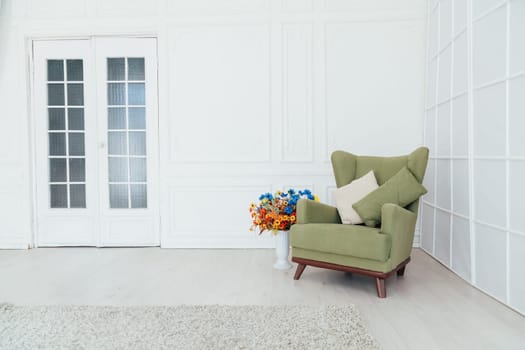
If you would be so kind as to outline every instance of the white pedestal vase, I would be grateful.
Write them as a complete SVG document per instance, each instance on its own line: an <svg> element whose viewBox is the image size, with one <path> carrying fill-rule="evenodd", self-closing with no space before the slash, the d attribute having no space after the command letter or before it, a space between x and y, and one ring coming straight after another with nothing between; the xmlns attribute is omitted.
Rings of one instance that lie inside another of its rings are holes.
<svg viewBox="0 0 525 350"><path fill-rule="evenodd" d="M286 270L292 268L292 265L289 260L289 231L279 231L275 237L276 247L276 253L277 259L273 266L275 269L282 270Z"/></svg>

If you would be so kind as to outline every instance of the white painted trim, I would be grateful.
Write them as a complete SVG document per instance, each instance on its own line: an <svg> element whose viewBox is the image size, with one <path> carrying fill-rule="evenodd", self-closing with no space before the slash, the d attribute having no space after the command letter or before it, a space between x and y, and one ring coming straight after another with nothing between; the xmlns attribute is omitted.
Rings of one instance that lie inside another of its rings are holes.
<svg viewBox="0 0 525 350"><path fill-rule="evenodd" d="M468 160L468 156L431 156L433 157L429 157L429 159L438 160Z"/></svg>
<svg viewBox="0 0 525 350"><path fill-rule="evenodd" d="M29 66L27 70L27 86L29 90L28 113L28 124L29 152L30 175L31 187L31 204L32 210L31 215L32 225L29 246L32 247L37 247L38 237L38 219L37 190L38 190L37 185L36 156L37 152L36 145L36 119L35 114L34 63L34 47L32 38L25 38L26 48L26 54L29 60Z"/></svg>
<svg viewBox="0 0 525 350"><path fill-rule="evenodd" d="M52 33L51 31L46 33L41 30L35 30L35 32L29 32L26 36L27 40L36 41L43 41L66 40L89 40L95 37L100 38L153 38L151 39L157 38L157 32L153 30L148 31L136 32L131 32L126 30L113 33L109 31L107 32L100 32L85 34L87 33L78 33L67 35L57 35Z"/></svg>
<svg viewBox="0 0 525 350"><path fill-rule="evenodd" d="M436 65L435 94L435 100L436 105L439 100L439 93L440 69L440 65L441 55L436 56ZM441 38L441 4L442 3L438 2L437 11L437 42L436 44L438 48L436 52L440 52ZM436 107L434 110L434 137L433 135L434 143L434 156L438 154L437 150L438 130L438 110ZM434 195L434 202L437 203L437 186L438 188L437 179L438 169L437 167L438 163L437 159L434 159L434 174L433 172L434 180L434 187L433 191ZM432 251L435 255L436 239L437 217L436 210L433 210L433 236Z"/></svg>
<svg viewBox="0 0 525 350"><path fill-rule="evenodd" d="M472 18L472 22L474 23L479 21L496 11L503 7L507 4L507 1L505 0L500 0L500 3L496 5L485 11L476 17L474 18Z"/></svg>
<svg viewBox="0 0 525 350"><path fill-rule="evenodd" d="M476 236L474 219L475 213L475 201L474 184L475 180L474 161L474 126L473 103L473 66L472 61L473 43L472 0L468 0L467 7L467 77L467 89L469 92L467 97L468 105L467 121L468 127L468 157L469 189L469 222L470 244L470 260L471 282L474 286L477 280L476 271Z"/></svg>
<svg viewBox="0 0 525 350"><path fill-rule="evenodd" d="M439 4L439 0L437 0L432 8L428 7L430 8L430 14L431 14L437 10Z"/></svg>
<svg viewBox="0 0 525 350"><path fill-rule="evenodd" d="M525 71L521 71L510 75L508 75L508 79L512 79L520 77L525 75Z"/></svg>
<svg viewBox="0 0 525 350"><path fill-rule="evenodd" d="M219 235L204 237L200 235L196 238L195 235L182 235L172 236L164 240L161 244L161 248L182 248L186 249L190 248L199 249L237 249L260 248L275 248L275 243L272 237L260 237L253 233L247 233L245 238L240 239L238 236L234 237L227 237Z"/></svg>
<svg viewBox="0 0 525 350"><path fill-rule="evenodd" d="M506 184L505 190L506 206L505 204L506 212L506 288L506 303L510 305L510 232L509 234L510 226L510 163L509 159L510 153L510 128L509 124L510 120L510 79L509 81L510 70L510 4L506 2L506 52L505 73L506 77L505 82L505 141L505 166Z"/></svg>
<svg viewBox="0 0 525 350"><path fill-rule="evenodd" d="M421 233L420 235L421 229L416 229L414 234L414 238L412 247L415 248L419 248L421 245ZM418 214L418 217L422 216Z"/></svg>
<svg viewBox="0 0 525 350"><path fill-rule="evenodd" d="M454 162L451 157L454 153L453 146L453 125L454 103L452 103L452 98L450 98L449 117L449 173L450 189L449 193L450 203L450 210L452 214L454 211ZM456 41L454 40L457 36L452 35L453 37L451 41L451 54L450 87L450 96L452 96L454 89L455 53ZM449 215L449 266L453 267L453 257L454 221L451 215ZM451 4L451 31L453 35L455 31L455 7L453 1Z"/></svg>
<svg viewBox="0 0 525 350"><path fill-rule="evenodd" d="M449 46L460 36L464 33L465 33L467 29L466 26L456 33L453 32L452 36L451 41L446 44L443 48L440 48L440 50L432 55L430 58L432 60L436 59L445 49ZM453 10L451 11L454 11L454 7L452 8Z"/></svg>
<svg viewBox="0 0 525 350"><path fill-rule="evenodd" d="M509 157L503 156L480 156L474 155L473 158L474 160L478 160L495 161L505 161L510 158ZM523 160L521 159L516 159L519 160Z"/></svg>
<svg viewBox="0 0 525 350"><path fill-rule="evenodd" d="M439 56L447 49L452 45L452 41L448 41L447 43L442 46L439 47L439 50L437 54L435 55L438 56Z"/></svg>
<svg viewBox="0 0 525 350"><path fill-rule="evenodd" d="M175 248L208 249L256 249L275 248L275 243L272 236L271 238L268 232L259 237L257 234L248 232L244 238L235 237L224 235L212 235L195 237L195 235L187 234L178 234L165 239L162 241L161 248L166 248L171 249ZM420 248L420 237L419 230L416 230L414 238L413 248Z"/></svg>
<svg viewBox="0 0 525 350"><path fill-rule="evenodd" d="M169 50L169 30L165 18L160 14L165 10L166 6L165 0L159 0L159 13L161 20L158 31L157 46L157 75L158 95L157 93L158 113L158 182L159 194L158 198L159 212L159 221L160 245L162 248L164 242L168 239L169 217L169 202L170 200L168 191L162 191L162 189L169 188L168 167L168 163L170 159L169 130L170 123L167 117L169 114L169 105L170 101L169 92L170 67L167 59ZM164 74L159 74L159 72L164 72Z"/></svg>
<svg viewBox="0 0 525 350"><path fill-rule="evenodd" d="M426 40L425 48L424 89L424 94L423 109L422 114L423 116L422 139L424 146L427 139L426 132L427 134L428 113L427 104L429 91L428 87L430 74L429 69L427 62L429 62L430 54L430 41ZM416 231L414 236L413 245L415 247L421 247L422 235L423 228L422 227L423 205L424 201L422 197L419 203L417 220L416 225ZM425 18L426 22L425 27L425 38L429 38L430 28L430 18L432 11L428 5L427 1L427 6ZM428 164L427 166L426 176L428 176ZM428 161L431 161L430 157Z"/></svg>
<svg viewBox="0 0 525 350"><path fill-rule="evenodd" d="M452 41L454 41L460 37L463 33L466 33L467 29L466 25L458 31L456 32L453 31L453 34ZM453 19L454 17L455 19L455 14L454 10L456 9L453 7L453 13L454 11ZM453 22L453 30L457 30L456 29L454 26L455 22Z"/></svg>
<svg viewBox="0 0 525 350"><path fill-rule="evenodd" d="M426 107L425 108L426 111L437 108L438 107L445 104L453 101L454 100L467 94L468 92L466 89L455 94L452 91L449 98L443 100Z"/></svg>
<svg viewBox="0 0 525 350"><path fill-rule="evenodd" d="M482 83L478 85L473 86L473 91L477 91L481 90L503 83L508 79L506 78L499 78L501 79L496 79L491 81Z"/></svg>
<svg viewBox="0 0 525 350"><path fill-rule="evenodd" d="M516 235L525 236L525 232L516 231L516 230L509 229L509 231L508 229L509 233Z"/></svg>
<svg viewBox="0 0 525 350"><path fill-rule="evenodd" d="M295 21L293 22L285 22L281 23L280 28L281 46L280 44L281 56L281 70L280 74L281 78L281 90L282 102L280 107L281 119L281 135L280 140L281 144L280 151L280 161L284 163L288 162L293 163L310 162L314 161L314 148L313 121L314 123L313 113L314 93L313 95L314 83L314 74L313 70L314 54L313 46L314 36L314 32L313 23L304 21ZM306 67L305 74L307 83L305 88L307 97L305 103L307 130L307 142L308 146L304 159L289 159L286 154L287 146L289 142L289 113L288 108L289 104L288 83L288 60L289 52L287 31L287 27L291 25L299 25L304 25L303 30L307 36L306 55Z"/></svg>
<svg viewBox="0 0 525 350"><path fill-rule="evenodd" d="M20 242L13 241L13 242L6 240L0 240L0 249L15 250L22 250L29 249L31 248L29 244L28 243Z"/></svg>
<svg viewBox="0 0 525 350"><path fill-rule="evenodd" d="M507 231L510 233L520 235L525 235L525 232L514 230L509 227L505 226L501 226L493 224L477 219L473 219L473 223L481 225L491 228L496 229L500 231ZM443 208L425 200L422 200L424 204L432 208L467 220L470 220L470 217L468 216L457 213L445 208Z"/></svg>
<svg viewBox="0 0 525 350"><path fill-rule="evenodd" d="M474 218L473 221L475 224L483 226L494 229L500 231L506 232L507 230L507 228L506 227L493 224L477 219Z"/></svg>

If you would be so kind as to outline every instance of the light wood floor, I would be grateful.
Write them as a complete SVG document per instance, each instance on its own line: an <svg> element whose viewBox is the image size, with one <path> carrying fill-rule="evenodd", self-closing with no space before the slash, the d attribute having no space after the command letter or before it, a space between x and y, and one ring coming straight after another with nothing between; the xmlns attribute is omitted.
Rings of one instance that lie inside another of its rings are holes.
<svg viewBox="0 0 525 350"><path fill-rule="evenodd" d="M0 302L10 302L18 304L68 304L135 305L216 304L299 304L319 305L352 303L358 307L371 332L386 349L525 349L525 318L470 286L420 250L414 250L404 278L393 277L387 281L387 299L377 299L373 279L338 272L308 267L299 281L292 281L293 270L284 272L272 270L273 250L174 250L154 248L57 248L44 248L25 251L0 251Z"/></svg>

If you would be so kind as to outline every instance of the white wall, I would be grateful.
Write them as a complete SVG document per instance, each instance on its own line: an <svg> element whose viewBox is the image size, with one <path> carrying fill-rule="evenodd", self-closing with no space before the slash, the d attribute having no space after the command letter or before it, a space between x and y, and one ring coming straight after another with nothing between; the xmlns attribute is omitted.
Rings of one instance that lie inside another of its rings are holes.
<svg viewBox="0 0 525 350"><path fill-rule="evenodd" d="M29 149L28 100L25 47L24 38L17 29L14 18L5 16L10 8L10 2L3 0L0 9L0 105L3 109L0 113L0 119L3 125L0 130L0 247L11 248L26 248L31 240L32 224L31 181Z"/></svg>
<svg viewBox="0 0 525 350"><path fill-rule="evenodd" d="M525 102L525 1L442 0L429 2L429 13L426 116L425 121L425 142L431 149L431 175L427 177L427 187L434 190L424 198L421 246L470 283L519 311L525 314L525 270L523 262L525 255L525 224L523 220L523 204L525 169Z"/></svg>
<svg viewBox="0 0 525 350"><path fill-rule="evenodd" d="M232 247L271 246L273 241L255 237L247 231L250 224L247 206L259 193L289 186L312 188L325 201L331 201L331 192L335 186L328 155L335 149L344 149L355 153L381 155L407 154L422 143L422 117L423 111L425 6L425 0L352 0L176 0L114 0L8 0L2 2L0 32L0 101L3 125L0 129L0 247L23 247L31 242L32 195L28 81L29 52L25 38L53 36L124 34L153 34L159 38L159 107L160 113L162 246Z"/></svg>

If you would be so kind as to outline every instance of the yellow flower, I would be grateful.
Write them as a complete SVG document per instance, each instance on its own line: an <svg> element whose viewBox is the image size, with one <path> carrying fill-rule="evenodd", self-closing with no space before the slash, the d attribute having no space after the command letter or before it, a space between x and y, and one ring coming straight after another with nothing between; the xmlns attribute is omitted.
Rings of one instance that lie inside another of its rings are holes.
<svg viewBox="0 0 525 350"><path fill-rule="evenodd" d="M315 194L314 197L314 201L317 202L319 201L319 199L318 195Z"/></svg>
<svg viewBox="0 0 525 350"><path fill-rule="evenodd" d="M262 202L265 203L269 202L268 201L268 199L267 198L263 198Z"/></svg>

